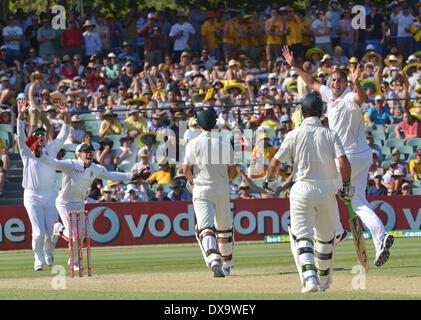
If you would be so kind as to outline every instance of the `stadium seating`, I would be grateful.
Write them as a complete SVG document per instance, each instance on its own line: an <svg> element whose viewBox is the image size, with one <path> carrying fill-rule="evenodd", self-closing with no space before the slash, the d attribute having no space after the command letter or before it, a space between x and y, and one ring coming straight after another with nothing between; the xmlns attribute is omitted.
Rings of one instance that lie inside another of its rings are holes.
<svg viewBox="0 0 421 320"><path fill-rule="evenodd" d="M8 134L10 145L12 148L13 146L13 138L14 136L12 126L8 124L0 124L0 132L7 132Z"/></svg>
<svg viewBox="0 0 421 320"><path fill-rule="evenodd" d="M13 146L13 141L11 137L10 136L9 132L4 131L0 131L0 138L4 141L8 148L9 149L11 149Z"/></svg>
<svg viewBox="0 0 421 320"><path fill-rule="evenodd" d="M113 141L113 145L112 150L116 150L120 148L121 144L120 141L120 137L121 139L122 135L109 135L111 136L107 136L106 138L112 141Z"/></svg>
<svg viewBox="0 0 421 320"><path fill-rule="evenodd" d="M71 152L75 152L78 145L79 144L75 144L74 143L70 144L64 144L62 148L62 149L66 150L66 153L70 151Z"/></svg>
<svg viewBox="0 0 421 320"><path fill-rule="evenodd" d="M121 164L117 165L117 170L119 171L126 172L130 172L133 166L133 164L129 163L125 163L127 164Z"/></svg>
<svg viewBox="0 0 421 320"><path fill-rule="evenodd" d="M416 150L421 148L421 138L411 138L406 141L406 145L409 146L414 146L415 148L414 152L415 150L416 152Z"/></svg>
<svg viewBox="0 0 421 320"><path fill-rule="evenodd" d="M385 146L388 146L392 148L396 148L404 145L404 143L403 139L399 139L395 138L393 139L387 139L385 142Z"/></svg>
<svg viewBox="0 0 421 320"><path fill-rule="evenodd" d="M421 195L421 188L415 188L412 190L412 194L415 195Z"/></svg>

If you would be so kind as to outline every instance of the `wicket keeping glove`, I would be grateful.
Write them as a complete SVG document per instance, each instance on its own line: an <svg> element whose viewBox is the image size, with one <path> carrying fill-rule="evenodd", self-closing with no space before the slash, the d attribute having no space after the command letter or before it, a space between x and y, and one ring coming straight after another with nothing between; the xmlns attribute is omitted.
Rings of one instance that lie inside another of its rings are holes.
<svg viewBox="0 0 421 320"><path fill-rule="evenodd" d="M350 202L352 199L355 193L355 187L351 186L350 183L344 183L341 189L338 194L339 198L345 202Z"/></svg>
<svg viewBox="0 0 421 320"><path fill-rule="evenodd" d="M149 166L145 166L145 167L141 169L139 173L141 177L143 180L147 180L151 175L150 167Z"/></svg>
<svg viewBox="0 0 421 320"><path fill-rule="evenodd" d="M186 188L192 195L193 187L194 187L194 183L193 182L187 181Z"/></svg>
<svg viewBox="0 0 421 320"><path fill-rule="evenodd" d="M278 179L276 178L271 178L265 177L264 181L262 186L265 191L266 192L273 195L276 191L278 183Z"/></svg>

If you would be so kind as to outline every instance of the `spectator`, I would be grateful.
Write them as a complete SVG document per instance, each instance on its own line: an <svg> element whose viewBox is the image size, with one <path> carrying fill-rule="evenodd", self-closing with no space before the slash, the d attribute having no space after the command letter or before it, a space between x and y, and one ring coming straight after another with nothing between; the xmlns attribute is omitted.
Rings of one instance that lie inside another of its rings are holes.
<svg viewBox="0 0 421 320"><path fill-rule="evenodd" d="M414 42L412 33L411 32L411 26L415 18L410 12L408 3L404 2L406 3L402 3L402 9L400 13L394 18L394 22L397 26L397 45L399 52L403 54L404 61L410 55L407 53L412 53L414 47L413 42Z"/></svg>
<svg viewBox="0 0 421 320"><path fill-rule="evenodd" d="M67 139L64 144L81 144L83 140L85 133L85 132L81 127L84 121L80 119L78 115L73 115L71 118L71 126L69 135Z"/></svg>
<svg viewBox="0 0 421 320"><path fill-rule="evenodd" d="M80 151L79 151L83 144L92 145L92 146L94 149L94 159L96 159L97 152L100 147L100 144L94 141L93 140L93 135L91 131L86 131L83 137L83 141L76 147L75 151L76 155L77 158Z"/></svg>
<svg viewBox="0 0 421 320"><path fill-rule="evenodd" d="M393 106L391 112L394 120L394 124L398 124L402 122L403 120L403 112L402 107L398 104Z"/></svg>
<svg viewBox="0 0 421 320"><path fill-rule="evenodd" d="M397 138L402 139L406 142L408 139L421 137L421 127L420 123L416 120L414 118L408 111L405 111L403 115L403 121L398 124L395 128L396 139ZM402 135L401 131L403 131L403 135Z"/></svg>
<svg viewBox="0 0 421 320"><path fill-rule="evenodd" d="M122 69L122 73L120 79L120 85L122 85L126 88L131 88L134 77L134 73L133 62L131 62L130 60L126 62Z"/></svg>
<svg viewBox="0 0 421 320"><path fill-rule="evenodd" d="M163 186L160 184L158 184L155 189L155 193L154 195L151 199L151 201L168 201L170 200L165 194Z"/></svg>
<svg viewBox="0 0 421 320"><path fill-rule="evenodd" d="M140 150L146 150L148 153L150 162L156 162L157 158L157 152L158 148L157 147L160 143L160 142L157 138L157 133L155 132L146 132L142 134L137 138L142 149ZM166 137L161 137L164 138Z"/></svg>
<svg viewBox="0 0 421 320"><path fill-rule="evenodd" d="M4 45L7 50L7 58L11 62L15 60L21 60L21 56L20 42L23 38L23 31L21 27L16 24L16 17L13 15L9 15L8 20L8 25L3 28L2 32L2 36L4 41Z"/></svg>
<svg viewBox="0 0 421 320"><path fill-rule="evenodd" d="M138 106L134 105L130 107L129 116L124 122L124 128L125 132L126 132L133 137L135 137L139 134L146 132L147 125L147 121L144 117L139 115L139 110Z"/></svg>
<svg viewBox="0 0 421 320"><path fill-rule="evenodd" d="M90 111L88 107L89 106L84 105L85 98L84 100L84 98L80 96L76 96L75 99L75 105L70 110L71 115L78 115L89 112ZM74 77L77 78L79 77ZM69 90L71 90L70 88Z"/></svg>
<svg viewBox="0 0 421 320"><path fill-rule="evenodd" d="M30 120L30 132L32 132L32 129L36 127L41 125L45 125L48 132L49 127L49 123L46 119L45 114L43 113L41 96L42 90L46 87L43 82L45 79L45 75L37 71L31 74L30 79L31 83L28 90L28 98L30 106L29 110Z"/></svg>
<svg viewBox="0 0 421 320"><path fill-rule="evenodd" d="M137 31L139 35L143 36L144 40L145 60L147 62L152 66L158 66L162 61L162 53L160 49L160 45L159 41L162 36L161 35L159 28L155 23L155 16L153 13L149 13L147 17L147 23L145 24Z"/></svg>
<svg viewBox="0 0 421 320"><path fill-rule="evenodd" d="M72 60L70 56L66 54L66 55L63 56L63 61L62 59L63 65L62 67L61 65L61 70L60 70L63 76L68 79L71 80L78 75L78 71L72 62Z"/></svg>
<svg viewBox="0 0 421 320"><path fill-rule="evenodd" d="M108 185L107 185L102 188L102 199L98 201L101 202L117 202L117 201L114 197L113 193L113 189Z"/></svg>
<svg viewBox="0 0 421 320"><path fill-rule="evenodd" d="M344 56L349 58L355 55L354 47L356 43L356 34L357 34L352 26L351 8L347 6L344 10L344 17L340 20L339 24L339 28L336 33L340 35L340 45L343 51Z"/></svg>
<svg viewBox="0 0 421 320"><path fill-rule="evenodd" d="M393 179L393 174L397 167L397 163L393 161L392 161L389 166L386 172L383 176L383 181L384 185L388 187L388 189L391 185L390 184Z"/></svg>
<svg viewBox="0 0 421 320"><path fill-rule="evenodd" d="M201 27L201 34L202 38L203 48L202 52L206 52L206 56L209 52L209 55L219 61L220 59L219 44L218 44L216 32L217 32L216 14L212 11L206 12L206 20Z"/></svg>
<svg viewBox="0 0 421 320"><path fill-rule="evenodd" d="M420 178L421 172L421 149L418 149L416 153L416 158L409 161L409 168L410 176L412 176L415 181L419 181L421 177Z"/></svg>
<svg viewBox="0 0 421 320"><path fill-rule="evenodd" d="M411 195L412 193L411 185L408 183L403 183L402 186L402 195L404 196Z"/></svg>
<svg viewBox="0 0 421 320"><path fill-rule="evenodd" d="M109 30L111 45L111 49L114 53L119 54L120 54L121 50L121 42L122 34L123 36L122 30L119 24L115 23L115 17L113 13L108 13L105 17Z"/></svg>
<svg viewBox="0 0 421 320"><path fill-rule="evenodd" d="M366 17L366 24L367 28L364 30L366 34L366 38L365 45L369 45L370 44L374 46L374 49L377 54L382 55L383 51L382 47L385 42L386 38L386 24L385 19L383 15L378 13L376 4L374 1L369 3L370 9L370 13Z"/></svg>
<svg viewBox="0 0 421 320"><path fill-rule="evenodd" d="M332 46L330 37L332 33L332 26L330 22L326 18L324 10L318 10L316 13L316 17L312 24L313 36L314 34L315 47L322 49L325 53L332 54Z"/></svg>
<svg viewBox="0 0 421 320"><path fill-rule="evenodd" d="M326 20L331 24L332 28L331 39L332 47L339 45L340 41L340 34L338 31L340 28L340 20L343 13L341 9L338 6L338 2L337 0L334 0L330 1L330 9L326 14Z"/></svg>
<svg viewBox="0 0 421 320"><path fill-rule="evenodd" d="M134 165L136 162L137 150L133 147L134 137L129 135L125 135L120 138L121 147L120 148L116 150L115 154L114 165L119 165L130 164Z"/></svg>
<svg viewBox="0 0 421 320"><path fill-rule="evenodd" d="M106 86L106 82L103 74L102 73L102 67L99 65L95 65L93 69L93 73L89 75L88 80L88 93L93 93L102 85Z"/></svg>
<svg viewBox="0 0 421 320"><path fill-rule="evenodd" d="M190 201L192 198L191 194L190 194L184 186L178 181L173 181L172 184L172 189L167 195L169 199L175 201L175 200Z"/></svg>
<svg viewBox="0 0 421 320"><path fill-rule="evenodd" d="M114 113L111 109L107 109L104 114L103 116L103 120L100 127L99 132L99 136L102 138L106 137L110 135L120 135L122 132L122 126L120 122L117 118L117 114Z"/></svg>
<svg viewBox="0 0 421 320"><path fill-rule="evenodd" d="M72 78L72 84L66 92L66 95L69 97L76 98L74 97L79 97L83 105L83 100L85 100L86 99L88 95L87 88L83 87L82 84L82 78L77 75ZM72 112L72 110L69 111Z"/></svg>
<svg viewBox="0 0 421 320"><path fill-rule="evenodd" d="M374 181L374 185L370 186L367 191L367 196L378 196L387 195L387 188L381 183L382 179L382 175L380 172L376 172L374 175L373 179Z"/></svg>
<svg viewBox="0 0 421 320"><path fill-rule="evenodd" d="M153 183L163 184L172 183L171 173L170 171L170 167L168 163L168 160L164 159L162 159L158 162L159 170L152 174L148 180L146 181L151 185L155 184Z"/></svg>
<svg viewBox="0 0 421 320"><path fill-rule="evenodd" d="M107 25L105 24L104 15L103 13L98 13L96 16L95 22L96 24L95 28L97 33L98 33L101 43L101 52L103 56L111 50L111 41L109 29Z"/></svg>
<svg viewBox="0 0 421 320"><path fill-rule="evenodd" d="M39 53L41 58L48 61L52 62L55 52L54 47L54 43L56 36L55 30L51 27L49 17L42 17L42 25L37 31L37 38L39 45Z"/></svg>
<svg viewBox="0 0 421 320"><path fill-rule="evenodd" d="M380 125L384 126L389 123L393 125L394 121L393 117L390 112L389 108L385 105L383 96L380 95L375 97L375 106L373 106L368 110L368 114L367 118L369 126L369 127L373 129L376 128L376 125Z"/></svg>
<svg viewBox="0 0 421 320"><path fill-rule="evenodd" d="M177 23L172 26L170 31L169 36L174 42L173 53L173 61L178 62L180 61L180 54L192 45L196 31L190 23L185 21L185 16L182 12L178 12L177 17Z"/></svg>
<svg viewBox="0 0 421 320"><path fill-rule="evenodd" d="M284 20L280 16L276 8L272 8L270 11L270 17L266 20L265 27L265 32L267 37L266 44L266 56L267 62L268 72L272 72L275 65L276 59L277 57L281 56L282 37L284 33ZM235 39L235 34L231 30L235 25L241 16L241 14L235 13L234 17L228 26L225 27L224 36L224 44L225 42L225 38L229 35ZM228 46L224 51L227 59L227 56L231 57L234 50Z"/></svg>
<svg viewBox="0 0 421 320"><path fill-rule="evenodd" d="M147 23L146 19L147 11L147 7L143 8L139 15L139 17L136 23L136 29L137 37L136 41L137 49L137 53L139 57L143 62L144 58L144 37L139 34L139 30Z"/></svg>
<svg viewBox="0 0 421 320"><path fill-rule="evenodd" d="M68 26L61 35L61 42L64 49L69 56L73 56L77 54L81 55L84 51L84 40L83 33L76 25L75 20L67 20Z"/></svg>
<svg viewBox="0 0 421 320"><path fill-rule="evenodd" d="M56 135L57 136L61 129L61 127L63 123L62 119L57 116L57 111L55 107L51 105L48 105L45 111L46 115L46 117L51 126L54 133L53 136L55 140Z"/></svg>
<svg viewBox="0 0 421 320"><path fill-rule="evenodd" d="M286 33L285 37L286 45L290 46L291 49L294 53L294 55L297 59L298 63L302 64L304 55L302 43L303 41L303 27L300 20L299 16L295 14L294 7L288 6L286 11L287 15L284 21L285 33Z"/></svg>
<svg viewBox="0 0 421 320"><path fill-rule="evenodd" d="M85 32L83 32L84 42L84 57L85 63L89 61L90 57L94 55L95 54L101 54L102 49L101 48L101 40L99 34L94 30L95 26L90 20L88 20L83 24L83 28L85 28Z"/></svg>
<svg viewBox="0 0 421 320"><path fill-rule="evenodd" d="M108 139L104 139L99 142L100 146L97 151L96 154L96 158L99 164L105 166L110 166L114 168L114 158L115 158L114 154L112 150L113 146L113 141L112 141Z"/></svg>
<svg viewBox="0 0 421 320"><path fill-rule="evenodd" d="M400 151L396 148L395 147L392 151L391 156L392 154L392 161L395 162L396 162L396 169L402 171L405 177L408 171L406 168L408 164L401 160L400 155Z"/></svg>
<svg viewBox="0 0 421 320"><path fill-rule="evenodd" d="M247 182L243 180L240 184L238 188L239 192L238 199L255 199L255 196L250 195L250 186Z"/></svg>
<svg viewBox="0 0 421 320"><path fill-rule="evenodd" d="M124 202L147 202L149 199L146 193L145 193L141 191L133 184L128 184L123 201Z"/></svg>
<svg viewBox="0 0 421 320"><path fill-rule="evenodd" d="M380 146L376 144L374 144L374 138L372 133L371 132L367 132L366 135L366 141L368 145L372 150L373 154L376 154L378 161L382 162L383 160L383 156L382 151Z"/></svg>
<svg viewBox="0 0 421 320"><path fill-rule="evenodd" d="M390 184L393 188L393 194L398 195L402 195L402 188L404 184L408 184L410 189L410 193L412 193L412 185L410 180L406 178L404 178L405 174L401 171L402 170L396 169L393 174L393 179Z"/></svg>

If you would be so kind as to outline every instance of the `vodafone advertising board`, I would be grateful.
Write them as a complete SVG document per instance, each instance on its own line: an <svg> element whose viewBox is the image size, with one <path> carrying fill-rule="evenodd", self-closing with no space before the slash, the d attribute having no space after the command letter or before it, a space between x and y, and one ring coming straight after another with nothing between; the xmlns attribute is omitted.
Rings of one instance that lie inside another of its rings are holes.
<svg viewBox="0 0 421 320"><path fill-rule="evenodd" d="M195 222L193 204L189 201L163 201L165 202L127 203L102 203L85 205L89 215L91 227L91 236L94 246L181 243L195 242L194 232ZM289 199L260 199L258 200L231 200L231 206L234 216L235 240L264 240L265 235L287 234L287 227L290 221L289 216ZM383 222L387 230L416 230L421 229L421 196L416 196L399 197L373 197L369 198L370 205ZM31 249L31 226L25 208L21 206L0 207L0 250ZM348 231L348 212L342 201L338 200L342 224ZM61 238L56 246L63 247L67 244Z"/></svg>

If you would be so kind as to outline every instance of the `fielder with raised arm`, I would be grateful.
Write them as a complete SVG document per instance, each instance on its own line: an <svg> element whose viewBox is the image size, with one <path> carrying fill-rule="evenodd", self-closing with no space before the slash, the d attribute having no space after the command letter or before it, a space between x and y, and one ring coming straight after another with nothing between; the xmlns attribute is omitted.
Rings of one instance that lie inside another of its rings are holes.
<svg viewBox="0 0 421 320"><path fill-rule="evenodd" d="M43 151L34 153L39 157L41 162L55 170L59 170L63 172L62 187L56 200L56 206L62 222L64 226L58 222L55 224L60 233L55 234L56 237L61 236L68 241L69 232L68 229L68 213L71 211L84 210L85 206L84 200L88 190L95 179L111 180L114 181L136 180L140 178L145 179L149 178L150 172L146 169L142 169L141 173L135 172L136 173L109 172L101 166L92 163L93 159L94 149L92 145L88 144L83 144L80 148L80 156L78 159L58 160L51 158L48 152ZM76 224L73 224L73 235L76 240L77 236ZM81 239L84 240L84 224L82 224L82 232ZM81 215L81 221L84 221L84 215ZM78 270L78 265L75 263L75 270ZM74 250L77 251L77 246L74 246Z"/></svg>
<svg viewBox="0 0 421 320"><path fill-rule="evenodd" d="M34 270L39 271L43 270L44 263L50 266L54 264L53 252L56 242L52 237L54 233L53 224L58 219L58 215L55 205L57 194L55 190L55 185L56 171L52 168L46 165L34 156L33 152L37 148L46 152L55 157L69 135L70 129L70 121L69 108L61 103L57 103L64 117L64 124L57 138L47 145L46 131L43 127L35 127L30 136L26 140L24 117L25 112L30 108L27 100L22 94L17 101L18 112L17 129L18 146L23 165L23 177L22 186L24 189L24 205L30 219L32 230L32 247L35 259Z"/></svg>
<svg viewBox="0 0 421 320"><path fill-rule="evenodd" d="M304 119L300 127L289 132L282 143L280 148L270 163L267 175L264 180L263 187L268 193L275 193L277 186L277 175L280 169L281 163L286 163L289 159L294 158L293 175L293 184L290 194L290 219L291 223L290 234L291 247L303 287L302 293L321 291L325 291L329 286L332 280L334 240L336 226L338 222L339 214L335 193L337 189L337 169L334 159L338 159L343 185L340 194L342 198L348 200L352 198L354 189L350 186L351 168L340 139L334 131L322 126L320 119L323 109L323 103L317 93L313 92L304 96L301 102L301 108Z"/></svg>
<svg viewBox="0 0 421 320"><path fill-rule="evenodd" d="M390 255L389 249L392 245L394 241L394 237L390 234L386 233L382 222L370 207L366 198L366 187L369 167L372 162L372 151L366 142L363 115L361 111L360 104L364 102L366 98L364 91L359 82L360 64L352 71L351 80L355 84L356 92L353 92L347 85L347 76L343 71L339 70L332 73L329 87L318 82L309 74L298 67L291 51L287 47L283 47L283 55L290 66L294 68L311 89L319 93L322 99L327 105L327 112L329 127L337 133L340 138L352 168L351 184L355 187L355 195L352 201L352 208L368 229L372 235L376 253L374 264L378 267L382 266L388 259ZM337 228L337 234L343 233L343 228L339 221Z"/></svg>
<svg viewBox="0 0 421 320"><path fill-rule="evenodd" d="M232 258L234 242L233 232L233 214L230 209L229 194L229 181L236 173L233 150L230 142L226 140L217 132L210 132L216 127L216 114L208 109L198 114L197 121L202 133L187 144L183 168L184 174L188 181L187 187L192 194L192 199L197 222L196 229L196 237L207 265L213 272L214 277L224 277L229 275L234 263Z"/></svg>

